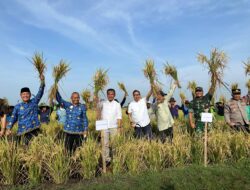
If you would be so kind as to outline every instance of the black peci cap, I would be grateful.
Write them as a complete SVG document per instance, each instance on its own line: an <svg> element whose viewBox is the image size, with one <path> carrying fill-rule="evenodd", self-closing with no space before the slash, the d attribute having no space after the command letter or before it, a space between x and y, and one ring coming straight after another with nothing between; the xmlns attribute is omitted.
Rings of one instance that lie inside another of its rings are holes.
<svg viewBox="0 0 250 190"><path fill-rule="evenodd" d="M31 93L29 88L27 87L25 87L21 89L20 93L27 92Z"/></svg>

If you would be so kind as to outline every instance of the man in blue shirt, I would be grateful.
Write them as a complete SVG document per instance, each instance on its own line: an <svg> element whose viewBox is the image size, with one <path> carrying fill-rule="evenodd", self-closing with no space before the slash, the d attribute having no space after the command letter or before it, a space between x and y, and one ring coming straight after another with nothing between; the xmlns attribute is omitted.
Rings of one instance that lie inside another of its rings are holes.
<svg viewBox="0 0 250 190"><path fill-rule="evenodd" d="M64 131L65 135L65 146L69 153L73 153L76 149L77 147L81 146L84 137L86 137L88 128L88 119L86 113L86 107L85 105L80 103L80 97L79 93L75 92L72 93L71 98L71 102L66 102L68 101L63 100L59 92L57 91L56 95L56 99L61 106L66 110L66 120L63 131Z"/></svg>
<svg viewBox="0 0 250 190"><path fill-rule="evenodd" d="M39 102L43 95L45 86L45 79L43 75L41 75L40 78L41 82L39 90L37 94L34 98L31 99L31 93L29 88L25 87L21 89L21 93L20 94L22 100L23 101L15 106L9 122L7 126L7 129L6 134L9 135L11 134L11 129L17 121L18 123L18 128L17 132L18 140L19 143L21 139L23 136L24 142L27 146L28 145L30 140L35 136L39 135L40 127L40 122L38 116L38 106Z"/></svg>

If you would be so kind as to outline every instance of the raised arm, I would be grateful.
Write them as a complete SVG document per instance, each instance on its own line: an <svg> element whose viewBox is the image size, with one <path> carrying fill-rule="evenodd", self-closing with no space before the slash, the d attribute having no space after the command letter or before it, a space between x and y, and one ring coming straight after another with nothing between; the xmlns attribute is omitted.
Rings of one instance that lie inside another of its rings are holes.
<svg viewBox="0 0 250 190"><path fill-rule="evenodd" d="M124 104L125 104L126 100L126 94L125 94L121 103L120 104L122 108Z"/></svg>
<svg viewBox="0 0 250 190"><path fill-rule="evenodd" d="M117 110L117 121L118 127L121 127L122 121L122 110L120 105L118 103Z"/></svg>
<svg viewBox="0 0 250 190"><path fill-rule="evenodd" d="M65 108L70 106L71 104L71 103L64 100L62 98L58 90L57 90L56 94L56 98L57 102Z"/></svg>
<svg viewBox="0 0 250 190"><path fill-rule="evenodd" d="M167 102L168 103L171 97L172 97L175 90L177 86L177 82L175 81L173 81L171 85L170 89L165 97L164 103L165 102Z"/></svg>
<svg viewBox="0 0 250 190"><path fill-rule="evenodd" d="M152 86L146 97L146 101L149 101L150 98L153 93L153 91Z"/></svg>
<svg viewBox="0 0 250 190"><path fill-rule="evenodd" d="M35 103L38 104L42 97L44 93L45 86L45 82L46 81L42 80L40 85L39 90L37 94L34 98Z"/></svg>
<svg viewBox="0 0 250 190"><path fill-rule="evenodd" d="M212 75L211 80L211 85L209 89L208 93L210 96L209 95L210 101L214 95L216 88L216 80L212 79L214 78Z"/></svg>

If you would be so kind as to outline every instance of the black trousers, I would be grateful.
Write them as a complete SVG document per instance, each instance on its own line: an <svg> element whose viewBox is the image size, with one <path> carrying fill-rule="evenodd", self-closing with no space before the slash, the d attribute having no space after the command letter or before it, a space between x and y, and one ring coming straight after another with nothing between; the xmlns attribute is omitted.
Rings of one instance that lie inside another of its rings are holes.
<svg viewBox="0 0 250 190"><path fill-rule="evenodd" d="M41 132L42 131L38 128L39 129L36 129L25 134L20 136L17 136L17 143L20 144L21 142L22 140L26 146L27 144L28 146L29 142L33 139L31 138L38 136Z"/></svg>
<svg viewBox="0 0 250 190"><path fill-rule="evenodd" d="M135 137L139 139L141 138L145 138L144 137L148 139L149 140L153 139L152 138L152 128L150 123L149 125L148 125L144 127L136 126L135 129Z"/></svg>
<svg viewBox="0 0 250 190"><path fill-rule="evenodd" d="M74 134L64 133L65 139L65 147L67 151L71 154L74 152L75 152L76 149L82 145L84 137L83 136L83 135L78 134Z"/></svg>
<svg viewBox="0 0 250 190"><path fill-rule="evenodd" d="M171 144L172 144L173 136L173 127L171 127L165 130L161 131L160 132L160 138L162 143L165 143L167 139L168 139Z"/></svg>

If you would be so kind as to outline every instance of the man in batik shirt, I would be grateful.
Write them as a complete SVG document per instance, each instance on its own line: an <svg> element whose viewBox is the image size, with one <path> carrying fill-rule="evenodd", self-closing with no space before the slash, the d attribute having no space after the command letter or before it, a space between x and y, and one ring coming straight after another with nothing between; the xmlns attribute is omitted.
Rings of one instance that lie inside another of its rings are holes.
<svg viewBox="0 0 250 190"><path fill-rule="evenodd" d="M36 96L35 97L31 99L31 94L30 89L26 87L22 88L20 94L22 100L23 101L15 106L9 122L7 128L6 134L9 135L11 134L11 130L15 123L18 122L18 128L17 132L18 140L19 143L22 137L23 139L25 144L28 145L30 141L33 137L38 135L40 131L40 122L38 116L38 105L43 95L45 86L45 79L43 75L40 76L41 82L40 87L38 92Z"/></svg>
<svg viewBox="0 0 250 190"><path fill-rule="evenodd" d="M86 107L85 105L80 103L80 97L79 93L75 92L72 93L71 98L71 102L66 102L68 101L63 100L59 92L57 90L56 98L58 102L66 111L66 121L64 125L64 129L63 130L65 134L65 146L69 153L73 153L76 149L77 147L81 146L83 141L84 137L86 137L88 128L88 119L86 113Z"/></svg>

